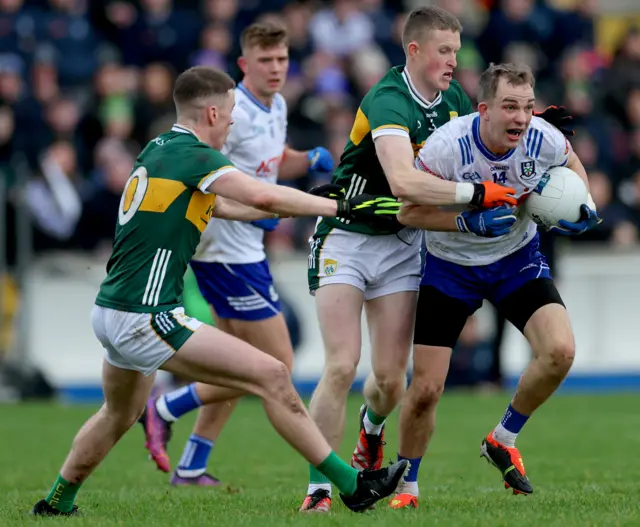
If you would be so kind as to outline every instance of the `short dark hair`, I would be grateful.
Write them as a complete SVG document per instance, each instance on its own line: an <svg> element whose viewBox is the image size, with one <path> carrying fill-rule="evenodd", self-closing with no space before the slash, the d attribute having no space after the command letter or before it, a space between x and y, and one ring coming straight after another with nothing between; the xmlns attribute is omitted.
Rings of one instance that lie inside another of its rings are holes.
<svg viewBox="0 0 640 527"><path fill-rule="evenodd" d="M478 84L478 89L477 98L478 102L485 102L493 100L496 95L499 82L501 78L505 78L508 84L515 86L519 86L529 84L533 89L535 86L535 79L531 69L525 64L518 65L510 63L495 64L491 63L487 69L481 75Z"/></svg>
<svg viewBox="0 0 640 527"><path fill-rule="evenodd" d="M174 86L173 95L174 101L177 107L185 104L189 104L199 99L219 95L223 95L235 87L235 82L224 72L216 68L204 66L196 66L183 71L177 78Z"/></svg>
<svg viewBox="0 0 640 527"><path fill-rule="evenodd" d="M282 44L288 44L288 36L286 28L284 26L271 22L252 23L242 31L240 38L241 47L243 52L249 48L257 46L261 48L270 48Z"/></svg>
<svg viewBox="0 0 640 527"><path fill-rule="evenodd" d="M414 9L408 14L404 27L402 37L403 46L406 51L410 42L424 39L426 33L433 30L448 30L458 32L462 32L462 26L459 20L451 13L437 6L428 6Z"/></svg>

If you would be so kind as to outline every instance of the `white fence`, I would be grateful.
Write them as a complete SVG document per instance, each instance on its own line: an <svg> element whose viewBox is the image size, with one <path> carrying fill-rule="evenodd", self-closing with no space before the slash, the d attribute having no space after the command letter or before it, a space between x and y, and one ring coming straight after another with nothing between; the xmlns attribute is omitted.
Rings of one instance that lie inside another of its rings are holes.
<svg viewBox="0 0 640 527"><path fill-rule="evenodd" d="M640 253L620 254L572 251L559 257L559 288L570 311L577 342L577 355L570 377L564 385L590 390L640 388L640 349L638 342L640 321ZM102 351L91 330L89 316L98 286L104 275L105 263L73 255L65 254L46 258L34 263L27 279L30 311L26 313L29 326L27 348L31 361L41 366L50 380L71 399L101 396L99 388ZM297 353L294 374L297 385L304 392L315 386L323 367L323 353L321 337L317 326L313 298L308 295L306 279L306 254L300 254L287 261L272 261L272 270L280 291L295 308L302 323L302 341ZM509 325L502 350L504 374L512 385L528 361L529 349L521 335ZM363 324L363 352L357 380L363 380L369 370L369 342L365 324ZM491 307L486 305L479 313L482 329L488 336L491 332Z"/></svg>

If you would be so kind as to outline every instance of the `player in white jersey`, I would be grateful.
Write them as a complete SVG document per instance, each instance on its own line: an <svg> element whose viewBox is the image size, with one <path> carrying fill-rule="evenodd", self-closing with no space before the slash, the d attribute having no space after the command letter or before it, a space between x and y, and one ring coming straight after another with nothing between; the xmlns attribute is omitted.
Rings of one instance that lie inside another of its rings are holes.
<svg viewBox="0 0 640 527"><path fill-rule="evenodd" d="M287 327L273 283L263 244L264 232L275 230L278 220L274 219L245 222L215 219L206 227L191 264L203 297L210 304L217 327L251 344L282 361L291 371L293 360L293 351ZM278 179L294 179L310 171L329 172L333 169L333 161L329 152L321 146L304 153L287 147L287 107L284 97L279 93L285 82L289 63L286 29L270 23L256 23L246 28L241 35L242 57L238 60L245 77L235 90L236 103L232 114L234 123L222 151L238 169L264 182L276 184ZM170 436L170 423L201 405L196 425L171 480L172 485L216 486L220 482L205 471L213 444L230 415L238 399L217 403L222 388L200 383L194 383L149 401L142 422L145 428L146 446L159 469L169 473L170 467L166 444Z"/></svg>
<svg viewBox="0 0 640 527"><path fill-rule="evenodd" d="M405 225L426 229L427 256L419 297L414 335L414 372L401 412L399 458L408 458L416 471L435 427L435 408L443 390L452 350L468 317L487 299L524 334L533 349L533 359L523 374L511 403L499 424L482 442L482 455L500 470L506 486L516 493L530 494L533 490L527 478L520 454L515 447L516 436L530 415L549 398L568 373L574 359L574 337L564 304L551 278L550 269L539 249L536 225L517 208L502 207L485 211L437 209L407 204L398 218ZM489 66L479 80L478 113L456 119L438 129L426 142L416 161L416 166L433 175L450 181L475 181L492 180L515 188L520 203L546 181L542 177L551 166L566 166L579 174L588 184L586 171L560 131L542 119L532 116L534 101L534 77L528 68L505 64ZM582 206L583 217L580 222L553 229L561 234L579 234L595 226L599 221L592 201ZM402 481L392 502L417 505L418 486L416 479L410 484Z"/></svg>

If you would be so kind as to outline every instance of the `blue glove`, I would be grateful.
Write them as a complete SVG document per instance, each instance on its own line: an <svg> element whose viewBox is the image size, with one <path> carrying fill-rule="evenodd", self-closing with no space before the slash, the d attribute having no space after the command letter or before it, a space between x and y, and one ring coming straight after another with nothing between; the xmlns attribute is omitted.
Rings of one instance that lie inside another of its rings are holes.
<svg viewBox="0 0 640 527"><path fill-rule="evenodd" d="M262 229L265 231L270 232L274 231L277 227L279 223L280 219L278 218L274 218L270 219L255 220L250 222L254 226Z"/></svg>
<svg viewBox="0 0 640 527"><path fill-rule="evenodd" d="M579 235L597 226L602 220L598 215L596 211L590 208L587 204L583 204L580 208L581 215L579 221L574 223L563 220L558 220L558 226L550 227L549 232L564 236L570 236Z"/></svg>
<svg viewBox="0 0 640 527"><path fill-rule="evenodd" d="M334 161L329 151L323 147L317 147L307 152L307 157L309 161L309 171L314 172L314 171L328 173L332 172L334 167Z"/></svg>
<svg viewBox="0 0 640 527"><path fill-rule="evenodd" d="M456 219L457 225L460 232L471 233L483 237L498 237L507 234L516 221L516 217L510 207L506 206L502 206L490 209L482 209L462 212Z"/></svg>

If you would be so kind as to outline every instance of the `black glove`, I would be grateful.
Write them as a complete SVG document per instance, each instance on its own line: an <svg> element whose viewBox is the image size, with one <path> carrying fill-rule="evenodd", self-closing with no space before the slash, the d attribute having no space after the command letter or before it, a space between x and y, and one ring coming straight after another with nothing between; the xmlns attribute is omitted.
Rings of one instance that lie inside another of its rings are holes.
<svg viewBox="0 0 640 527"><path fill-rule="evenodd" d="M555 106L553 105L548 107L542 112L538 113L534 112L534 115L543 119L557 128L567 137L571 137L575 135L575 132L571 126L572 117L564 106Z"/></svg>
<svg viewBox="0 0 640 527"><path fill-rule="evenodd" d="M308 192L310 194L330 199L339 199L345 197L345 189L341 185L330 183L311 188Z"/></svg>
<svg viewBox="0 0 640 527"><path fill-rule="evenodd" d="M401 203L394 198L386 196L376 196L368 194L361 194L347 200L343 199L338 200L337 205L337 217L341 218L362 220L365 221L385 222L393 223L400 210Z"/></svg>

